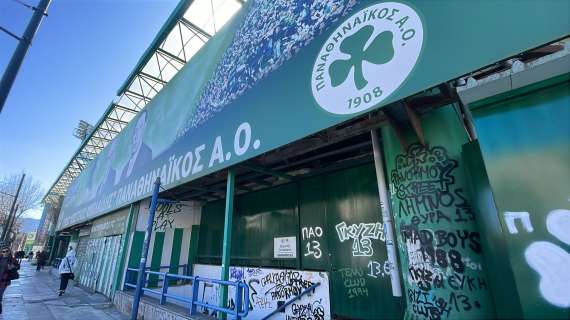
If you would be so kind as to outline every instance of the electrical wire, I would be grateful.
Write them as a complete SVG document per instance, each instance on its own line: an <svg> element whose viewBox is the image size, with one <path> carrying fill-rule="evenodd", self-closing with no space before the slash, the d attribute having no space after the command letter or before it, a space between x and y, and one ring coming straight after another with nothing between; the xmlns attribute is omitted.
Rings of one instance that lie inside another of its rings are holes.
<svg viewBox="0 0 570 320"><path fill-rule="evenodd" d="M20 0L12 0L12 1L17 3L28 8L32 10L36 10L36 7L30 5Z"/></svg>

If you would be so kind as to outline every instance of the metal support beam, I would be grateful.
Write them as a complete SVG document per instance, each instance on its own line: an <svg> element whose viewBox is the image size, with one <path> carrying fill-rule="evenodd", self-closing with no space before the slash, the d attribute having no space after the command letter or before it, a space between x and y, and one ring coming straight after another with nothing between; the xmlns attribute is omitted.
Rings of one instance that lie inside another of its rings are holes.
<svg viewBox="0 0 570 320"><path fill-rule="evenodd" d="M281 178L287 181L293 181L294 177L290 175L273 170L265 168L255 165L245 163L247 164L242 164L239 166L259 173L260 173Z"/></svg>
<svg viewBox="0 0 570 320"><path fill-rule="evenodd" d="M209 39L209 38L213 37L212 36L201 28L194 24L185 18L183 16L180 20L180 22L190 29Z"/></svg>
<svg viewBox="0 0 570 320"><path fill-rule="evenodd" d="M409 103L404 102L403 104L411 124L414 131L415 132L419 142L423 145L425 145L425 141L423 129L421 125L421 120L419 116L415 110L409 104Z"/></svg>
<svg viewBox="0 0 570 320"><path fill-rule="evenodd" d="M391 127L400 143L402 150L406 150L408 145L403 133L403 130L396 120L386 113L385 114L386 118L389 125Z"/></svg>
<svg viewBox="0 0 570 320"><path fill-rule="evenodd" d="M152 231L152 227L156 210L158 203L158 195L160 188L161 183L159 177L155 180L151 201L147 222L147 226L143 244L142 252L139 267L138 274L137 283L133 299L133 303L131 315L131 320L136 320L137 318L139 304L142 296L144 283L143 283L146 277L145 271L146 269L146 264Z"/></svg>
<svg viewBox="0 0 570 320"><path fill-rule="evenodd" d="M168 82L164 80L156 77L147 73L141 71L140 73L139 71L139 76L149 78L151 80L161 84L164 85Z"/></svg>
<svg viewBox="0 0 570 320"><path fill-rule="evenodd" d="M26 29L18 44L4 73L0 82L0 112L1 112L20 67L35 34L46 12L51 0L41 0L38 5L34 10L34 12Z"/></svg>
<svg viewBox="0 0 570 320"><path fill-rule="evenodd" d="M221 260L221 275L220 279L224 281L229 281L231 247L232 229L233 207L235 178L235 168L229 168L228 170L226 195L225 212L224 227L223 250ZM221 307L226 306L228 294L228 286L221 286L221 292L219 304ZM220 317L224 320L225 314L220 312Z"/></svg>
<svg viewBox="0 0 570 320"><path fill-rule="evenodd" d="M474 123L473 117L469 106L465 105L463 101L457 92L457 88L453 88L447 83L447 89L450 93L450 95L456 100L456 105L453 106L459 118L459 120L464 128L468 136L469 141L473 141L478 138Z"/></svg>
<svg viewBox="0 0 570 320"><path fill-rule="evenodd" d="M159 54L162 54L165 58L169 58L177 62L182 65L184 65L186 62L180 58L173 54L161 48L157 48L156 52Z"/></svg>

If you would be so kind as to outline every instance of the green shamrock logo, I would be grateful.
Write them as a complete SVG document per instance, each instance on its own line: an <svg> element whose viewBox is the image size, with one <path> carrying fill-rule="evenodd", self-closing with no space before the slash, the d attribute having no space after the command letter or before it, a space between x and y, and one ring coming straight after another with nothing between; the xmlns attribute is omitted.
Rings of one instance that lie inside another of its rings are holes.
<svg viewBox="0 0 570 320"><path fill-rule="evenodd" d="M351 56L346 60L340 59L333 62L329 67L329 73L331 80L331 84L334 88L345 82L349 75L351 69L354 67L354 81L357 89L360 90L366 86L368 82L364 77L362 69L362 64L364 60L378 65L387 63L394 57L393 38L392 32L388 31L382 32L374 38L367 48L364 47L372 35L374 28L368 25L362 28L352 35L343 40L340 46L340 51Z"/></svg>

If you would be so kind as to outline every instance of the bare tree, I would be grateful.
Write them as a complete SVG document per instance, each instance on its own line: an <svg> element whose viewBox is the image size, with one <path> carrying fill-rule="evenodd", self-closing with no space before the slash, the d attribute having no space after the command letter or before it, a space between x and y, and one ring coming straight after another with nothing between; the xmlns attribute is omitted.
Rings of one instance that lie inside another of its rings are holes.
<svg viewBox="0 0 570 320"><path fill-rule="evenodd" d="M27 174L24 180L16 203L18 207L14 224L17 225L17 219L21 217L27 210L38 208L40 206L42 197L44 193L40 182ZM0 180L0 224L5 225L6 220L8 217L10 208L19 184L21 178L21 174L10 174L8 175L4 175Z"/></svg>

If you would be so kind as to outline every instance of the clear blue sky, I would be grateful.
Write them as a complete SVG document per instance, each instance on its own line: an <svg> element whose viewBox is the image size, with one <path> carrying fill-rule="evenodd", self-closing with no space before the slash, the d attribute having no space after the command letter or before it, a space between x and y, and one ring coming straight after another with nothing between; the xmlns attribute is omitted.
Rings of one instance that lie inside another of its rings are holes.
<svg viewBox="0 0 570 320"><path fill-rule="evenodd" d="M44 19L20 70L0 117L0 175L24 171L40 181L47 191L78 147L81 142L71 134L80 119L95 124L111 101L115 98L118 89L178 2L177 0L52 0L48 17ZM12 0L0 0L0 25L21 36L31 15L31 11ZM17 40L0 31L0 73L3 73L17 44ZM35 5L40 0L22 0L27 3ZM36 211L33 216L40 217Z"/></svg>

